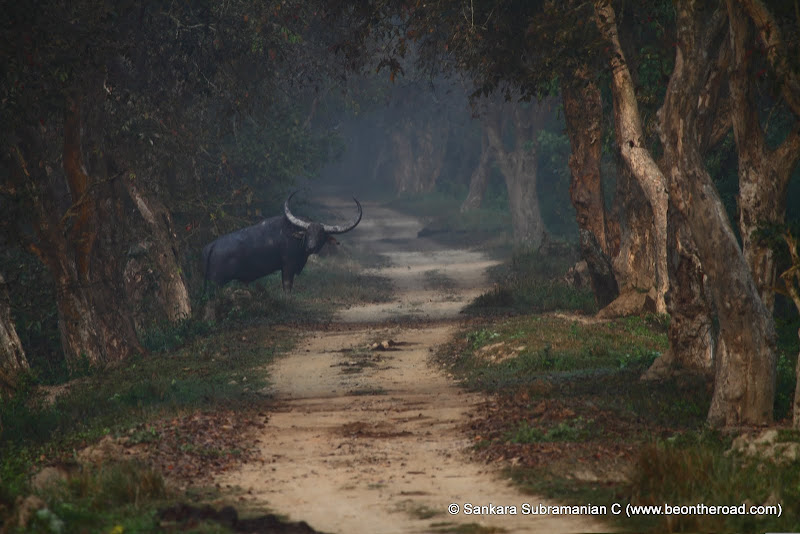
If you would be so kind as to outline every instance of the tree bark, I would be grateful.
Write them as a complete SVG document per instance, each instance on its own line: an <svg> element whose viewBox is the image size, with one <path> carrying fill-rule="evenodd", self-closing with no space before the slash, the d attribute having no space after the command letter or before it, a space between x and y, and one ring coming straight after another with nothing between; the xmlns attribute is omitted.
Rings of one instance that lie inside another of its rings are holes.
<svg viewBox="0 0 800 534"><path fill-rule="evenodd" d="M713 102L704 91L717 59L708 50L717 50L723 34L724 17L720 9L708 14L699 9L694 0L676 0L678 43L674 70L668 86L664 104L660 112L665 167L668 171L671 199L675 208L686 220L696 244L698 256L708 277L708 283L718 315L720 327L719 351L716 356L715 389L708 417L712 425L766 424L772 420L772 406L775 388L775 334L770 316L763 304L717 191L704 165L700 150L703 129L713 121L703 120L712 110L707 107Z"/></svg>
<svg viewBox="0 0 800 534"><path fill-rule="evenodd" d="M797 241L787 229L783 236L788 248L791 260L791 266L781 276L788 294L792 300L798 312L800 312L800 248ZM800 353L796 365L796 383L793 407L793 427L800 431ZM800 338L800 329L797 330L798 338Z"/></svg>
<svg viewBox="0 0 800 534"><path fill-rule="evenodd" d="M110 181L92 179L84 166L82 154L82 131L80 98L74 97L67 100L64 120L62 156L65 184L57 171L47 163L51 158L45 147L56 140L55 130L42 126L36 131L21 132L24 140L12 149L16 164L12 178L31 195L32 224L35 235L26 245L51 271L55 285L59 327L64 353L70 367L86 361L94 367L125 359L141 349L121 290L119 260L121 252L115 237L121 214ZM67 189L71 203L65 213L61 208L62 192Z"/></svg>
<svg viewBox="0 0 800 534"><path fill-rule="evenodd" d="M571 147L569 165L571 172L570 197L576 212L576 218L579 228L581 254L587 264L591 277L592 287L598 307L602 308L612 302L619 294L619 287L611 265L612 246L607 236L606 214L601 174L602 116L602 103L599 89L588 73L588 68L584 66L573 73L572 79L563 78L561 89L566 125Z"/></svg>
<svg viewBox="0 0 800 534"><path fill-rule="evenodd" d="M777 271L775 256L769 245L760 242L754 235L759 226L765 224L781 225L784 221L788 186L792 172L800 158L800 128L795 128L776 149L771 149L767 146L764 132L759 119L754 86L756 76L751 70L751 51L756 45L749 17L744 7L738 2L726 0L733 56L733 63L730 73L729 82L732 104L733 129L738 152L739 192L739 226L744 257L752 273L762 299L769 313L773 310ZM779 30L770 34L776 53L785 53ZM794 114L800 119L800 102ZM745 2L753 10L757 2ZM791 109L793 95L786 100Z"/></svg>
<svg viewBox="0 0 800 534"><path fill-rule="evenodd" d="M481 139L481 153L478 163L471 176L468 194L461 206L460 211L462 213L480 208L484 197L488 182L489 174L489 164L492 150L490 146L486 132L483 132Z"/></svg>
<svg viewBox="0 0 800 534"><path fill-rule="evenodd" d="M18 377L29 369L28 363L19 337L12 319L9 298L4 278L0 273L0 398L7 395L12 395L16 388Z"/></svg>
<svg viewBox="0 0 800 534"><path fill-rule="evenodd" d="M652 210L649 202L626 164L617 165L618 174L615 204L616 218L619 222L619 242L618 249L612 257L612 262L616 279L621 293L652 291L656 286L655 245Z"/></svg>
<svg viewBox="0 0 800 534"><path fill-rule="evenodd" d="M725 343L718 343L718 332L714 325L715 310L695 243L687 220L670 201L668 212L668 272L670 279L670 288L666 296L667 308L671 318L668 333L670 349L657 359L642 379L665 378L672 375L688 372L702 374L713 380L715 359L718 351L724 351ZM727 44L723 41L719 47L715 67L709 71L702 93L698 123L702 125L699 129L698 143L702 152L717 144L730 131L730 117L729 102L722 98L730 56ZM713 51L708 50L709 66L714 60ZM660 167L665 170L668 166L662 161Z"/></svg>
<svg viewBox="0 0 800 534"><path fill-rule="evenodd" d="M701 266L692 241L691 230L670 204L666 189L667 178L641 143L642 135L641 123L631 77L618 39L613 9L608 2L600 1L595 3L598 25L612 49L611 65L613 70L612 87L614 99L617 140L621 145L620 153L647 199L653 212L653 233L645 232L640 210L626 206L626 219L621 222L621 251L615 262L617 272L634 277L636 286L646 283L651 273L650 268L638 269L624 263L630 255L631 228L638 231L631 235L642 240L649 238L654 251L655 265L654 276L657 297L663 297L663 302L656 300L656 311L670 313L671 325L669 330L670 348L644 375L644 379L661 378L680 370L708 372L714 358L715 347L712 328L711 307L706 296ZM638 188L631 186L630 191L634 194Z"/></svg>
<svg viewBox="0 0 800 534"><path fill-rule="evenodd" d="M618 35L614 12L609 0L595 0L594 6L597 25L603 37L611 47L609 59L612 73L611 81L614 112L615 134L620 153L650 204L653 216L655 258L656 306L658 313L666 313L666 306L664 297L668 288L667 257L667 218L668 202L667 181L644 143L644 136L633 82Z"/></svg>
<svg viewBox="0 0 800 534"><path fill-rule="evenodd" d="M125 268L124 278L126 293L132 309L136 326L139 330L156 317L162 316L169 322L175 323L191 316L191 305L188 291L183 277L179 258L174 246L175 235L171 215L165 206L157 198L144 194L135 183L132 177L124 182L129 195L146 224L149 232L149 238L141 242L136 249L144 254L131 254ZM156 310L150 309L144 302L152 293L156 298Z"/></svg>
<svg viewBox="0 0 800 534"><path fill-rule="evenodd" d="M515 243L520 246L538 250L545 240L545 230L538 199L537 186L538 141L537 134L544 116L544 110L541 105L533 104L525 105L517 103L509 108L498 104L492 107L485 118L485 131L499 167L505 179L507 189ZM514 145L511 151L507 149L503 141L503 116L512 119L514 130Z"/></svg>
<svg viewBox="0 0 800 534"><path fill-rule="evenodd" d="M602 104L600 90L584 68L575 72L573 80L562 80L561 88L566 126L571 146L569 165L571 172L570 196L576 211L576 219L580 228L585 229L593 234L599 246L608 256L611 252L606 236L606 216L600 166L602 142Z"/></svg>
<svg viewBox="0 0 800 534"><path fill-rule="evenodd" d="M716 333L713 326L713 311L705 282L705 277L688 224L682 214L670 203L668 214L668 233L670 246L668 250L668 271L670 278L670 286L665 298L670 317L670 323L668 329L669 349L657 359L641 378L646 380L661 379L685 372L702 374L709 378L713 378L716 353Z"/></svg>

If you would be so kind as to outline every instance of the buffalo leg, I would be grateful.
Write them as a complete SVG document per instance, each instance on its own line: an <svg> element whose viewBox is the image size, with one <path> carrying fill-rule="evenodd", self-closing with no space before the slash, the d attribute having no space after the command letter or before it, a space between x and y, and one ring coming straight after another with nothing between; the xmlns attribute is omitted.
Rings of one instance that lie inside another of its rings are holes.
<svg viewBox="0 0 800 534"><path fill-rule="evenodd" d="M293 275L286 270L282 270L282 287L285 292L291 293L293 285Z"/></svg>

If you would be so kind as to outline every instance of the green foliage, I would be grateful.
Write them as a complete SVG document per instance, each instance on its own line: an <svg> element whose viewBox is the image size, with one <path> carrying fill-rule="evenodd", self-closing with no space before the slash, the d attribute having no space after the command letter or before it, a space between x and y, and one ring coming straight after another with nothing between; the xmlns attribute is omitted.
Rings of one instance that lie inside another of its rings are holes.
<svg viewBox="0 0 800 534"><path fill-rule="evenodd" d="M32 374L38 382L51 384L61 382L73 376L64 359L58 327L58 314L55 303L55 288L50 274L43 265L34 255L14 247L3 247L0 251L0 271L5 279L10 301L11 315L30 366Z"/></svg>
<svg viewBox="0 0 800 534"><path fill-rule="evenodd" d="M467 339L470 349L475 350L500 337L500 333L487 329L484 328L467 333Z"/></svg>
<svg viewBox="0 0 800 534"><path fill-rule="evenodd" d="M797 381L796 369L797 361L797 350L790 355L785 353L779 353L777 358L776 379L776 395L774 403L774 418L777 421L792 417L792 409Z"/></svg>
<svg viewBox="0 0 800 534"><path fill-rule="evenodd" d="M569 189L572 177L568 165L571 148L562 118L559 122L549 125L548 129L541 130L538 135L539 152L538 173L538 193L543 221L549 233L554 236L572 241L577 241L577 224L575 220L575 211L570 200Z"/></svg>

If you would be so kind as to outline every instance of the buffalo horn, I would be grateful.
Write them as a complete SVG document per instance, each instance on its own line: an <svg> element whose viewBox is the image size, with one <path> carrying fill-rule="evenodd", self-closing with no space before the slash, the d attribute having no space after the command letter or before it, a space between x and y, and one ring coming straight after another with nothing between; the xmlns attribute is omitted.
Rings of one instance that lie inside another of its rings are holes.
<svg viewBox="0 0 800 534"><path fill-rule="evenodd" d="M311 224L296 217L292 214L290 210L289 205L291 199L298 191L293 191L286 200L284 204L284 212L286 217L289 222L298 227L304 229L308 229Z"/></svg>
<svg viewBox="0 0 800 534"><path fill-rule="evenodd" d="M357 199L353 197L358 209L358 214L350 223L343 225L327 225L323 224L323 228L326 233L331 234L338 234L347 232L351 230L356 227L359 223L361 219L362 215L362 208L360 204Z"/></svg>
<svg viewBox="0 0 800 534"><path fill-rule="evenodd" d="M357 199L353 197L358 209L358 214L350 223L343 225L327 225L323 224L323 230L329 234L338 234L348 232L357 226L362 217L362 208ZM286 217L289 222L298 227L304 229L309 229L310 223L302 220L293 215L290 210L289 205L291 199L297 191L293 191L284 203L284 212Z"/></svg>

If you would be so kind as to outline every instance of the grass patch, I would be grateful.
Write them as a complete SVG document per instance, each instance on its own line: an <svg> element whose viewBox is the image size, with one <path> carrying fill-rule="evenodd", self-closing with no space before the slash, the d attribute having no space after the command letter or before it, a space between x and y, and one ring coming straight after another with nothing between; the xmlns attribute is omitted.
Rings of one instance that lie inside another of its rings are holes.
<svg viewBox="0 0 800 534"><path fill-rule="evenodd" d="M569 420L560 422L554 425L546 431L537 426L533 426L527 421L523 421L515 430L508 433L505 439L510 442L519 444L545 442L569 442L586 441L591 437L593 428L593 421L584 419L580 416Z"/></svg>
<svg viewBox="0 0 800 534"><path fill-rule="evenodd" d="M800 462L781 463L770 460L759 460L725 452L730 447L730 438L707 432L692 432L675 439L648 443L642 448L637 461L630 490L631 502L645 505L652 504L689 505L704 504L745 506L746 515L705 514L660 516L658 522L661 528L674 532L755 532L759 531L786 532L800 530ZM777 514L754 515L750 513L750 506L767 506L781 504L783 510L780 518Z"/></svg>
<svg viewBox="0 0 800 534"><path fill-rule="evenodd" d="M140 335L140 341L143 347L149 351L166 351L173 350L192 340L200 337L209 335L213 331L214 323L195 319L186 319L175 324L171 323L160 323L154 324L144 330Z"/></svg>
<svg viewBox="0 0 800 534"><path fill-rule="evenodd" d="M489 328L480 328L467 332L463 338L464 350L456 354L444 355L443 359L470 388L494 392L532 384L543 378L561 381L572 376L578 378L593 370L611 372L622 370L644 370L667 346L666 332L652 327L645 319L627 318L603 323L587 324L563 318L543 316L513 318L494 324ZM498 363L492 362L491 355L516 350L514 357L503 359Z"/></svg>
<svg viewBox="0 0 800 534"><path fill-rule="evenodd" d="M0 442L7 446L36 444L73 437L88 439L170 412L242 404L257 398L256 391L266 385L266 376L259 369L271 361L275 354L288 349L292 343L289 331L278 332L261 329L243 329L196 340L177 351L133 357L122 367L111 368L86 378L84 382L50 404L20 396L2 405L3 432L0 436Z"/></svg>
<svg viewBox="0 0 800 534"><path fill-rule="evenodd" d="M577 260L575 253L568 247L554 246L551 253L524 251L515 253L511 261L492 270L491 275L495 282L495 287L490 291L480 296L466 308L465 312L476 315L542 312L557 310L575 311L588 314L597 311L594 296L590 288L577 288L569 284L563 279L566 272Z"/></svg>

